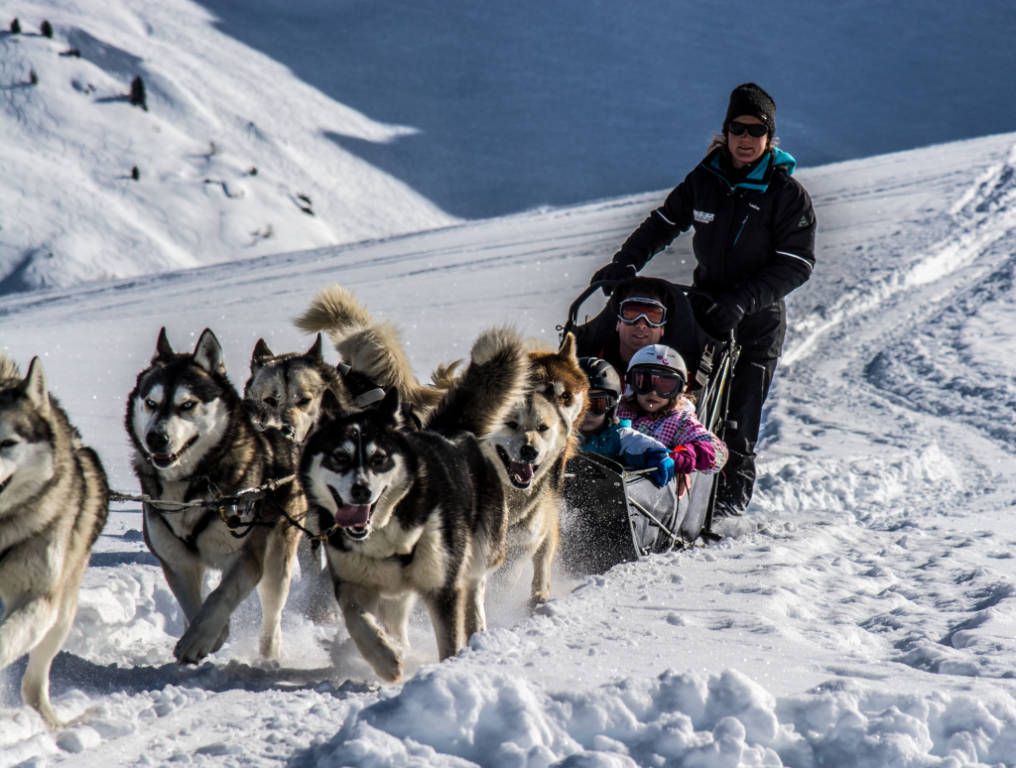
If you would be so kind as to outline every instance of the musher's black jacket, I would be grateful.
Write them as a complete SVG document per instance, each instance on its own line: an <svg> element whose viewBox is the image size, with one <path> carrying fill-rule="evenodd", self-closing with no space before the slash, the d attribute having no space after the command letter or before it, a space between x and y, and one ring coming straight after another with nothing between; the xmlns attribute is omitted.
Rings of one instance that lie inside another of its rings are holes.
<svg viewBox="0 0 1016 768"><path fill-rule="evenodd" d="M693 247L697 263L694 273L694 286L710 293L735 293L749 315L777 302L809 278L815 261L814 252L816 222L811 200L805 189L791 175L797 162L779 148L765 153L755 164L739 171L732 168L721 148L706 157L647 219L632 234L613 258L613 262L632 265L637 271L685 230L694 225Z"/></svg>

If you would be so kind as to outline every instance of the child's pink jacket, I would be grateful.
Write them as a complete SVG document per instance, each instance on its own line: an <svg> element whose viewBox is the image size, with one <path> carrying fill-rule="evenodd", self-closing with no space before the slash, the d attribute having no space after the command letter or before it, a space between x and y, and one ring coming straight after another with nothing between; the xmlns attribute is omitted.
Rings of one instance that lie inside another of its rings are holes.
<svg viewBox="0 0 1016 768"><path fill-rule="evenodd" d="M620 401L617 410L617 418L631 420L632 428L655 438L668 447L675 462L675 470L679 475L698 471L708 474L718 472L725 464L728 457L728 449L724 442L703 426L696 417L694 404L685 397L680 397L674 410L664 413L648 414L639 409L635 399Z"/></svg>

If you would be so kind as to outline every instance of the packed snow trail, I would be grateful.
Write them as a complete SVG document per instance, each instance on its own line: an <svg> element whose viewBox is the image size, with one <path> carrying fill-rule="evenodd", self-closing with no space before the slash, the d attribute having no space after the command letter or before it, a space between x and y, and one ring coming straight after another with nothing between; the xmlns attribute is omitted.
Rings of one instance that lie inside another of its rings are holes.
<svg viewBox="0 0 1016 768"><path fill-rule="evenodd" d="M580 579L557 575L554 598L532 617L526 616L527 571L498 578L489 598L491 627L455 659L435 665L432 631L424 615L413 616L410 676L403 685L380 685L349 646L341 626L314 626L299 614L305 583L298 582L284 618L281 664L256 659L257 602L241 605L226 647L197 668L173 664L171 648L184 627L181 613L142 540L137 506L116 507L86 573L76 626L53 667L53 704L72 724L53 733L21 705L17 685L23 661L0 675L0 764L97 766L168 764L269 766L662 765L700 766L1016 766L1016 684L1007 665L1016 649L1016 536L1011 531L1016 471L1009 424L1016 362L996 351L1013 347L1012 204L1006 172L1016 138L1009 135L801 172L820 219L820 259L812 280L791 296L788 351L767 406L758 490L749 516L723 523L723 541ZM20 364L42 353L50 385L105 465L115 488L135 490L122 424L125 395L152 354L159 326L183 341L211 326L223 342L231 378L241 382L258 336L280 351L308 346L290 323L322 285L340 280L374 312L399 324L419 373L463 354L481 329L504 321L551 342L570 298L661 197L660 193L559 211L539 212L391 239L101 286L15 297L0 308L3 344ZM687 281L690 258L686 236L652 263L650 273Z"/></svg>

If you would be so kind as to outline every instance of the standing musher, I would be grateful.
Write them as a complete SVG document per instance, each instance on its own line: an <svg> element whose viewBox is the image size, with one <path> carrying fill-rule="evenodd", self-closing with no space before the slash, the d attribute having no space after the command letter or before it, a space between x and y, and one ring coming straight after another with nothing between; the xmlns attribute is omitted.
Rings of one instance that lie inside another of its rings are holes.
<svg viewBox="0 0 1016 768"><path fill-rule="evenodd" d="M692 306L699 324L713 337L724 340L733 330L742 349L732 382L729 418L733 424L723 436L731 452L719 486L714 516L742 515L750 501L756 477L755 455L762 410L782 349L786 328L785 296L810 278L813 267L816 220L809 194L792 175L796 165L794 158L774 145L774 101L758 84L744 83L732 91L721 134L715 137L706 157L627 239L610 263L596 271L591 281L631 279L649 260L690 227L694 226L693 248L697 264L693 276Z"/></svg>

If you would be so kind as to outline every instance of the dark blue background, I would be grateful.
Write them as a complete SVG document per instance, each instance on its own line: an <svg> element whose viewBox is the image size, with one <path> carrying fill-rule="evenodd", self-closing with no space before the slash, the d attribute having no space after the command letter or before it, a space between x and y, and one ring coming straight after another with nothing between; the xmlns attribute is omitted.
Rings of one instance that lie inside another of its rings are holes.
<svg viewBox="0 0 1016 768"><path fill-rule="evenodd" d="M378 121L415 127L419 133L385 145L330 133L339 144L400 179L452 214L469 218L667 188L677 183L702 155L722 120L731 87L755 79L775 97L780 145L808 166L1016 129L1014 89L1016 10L1010 0L862 2L821 3L780 0L717 3L653 0L410 0L201 0L219 18L218 28L288 66L296 75L338 101Z"/></svg>

